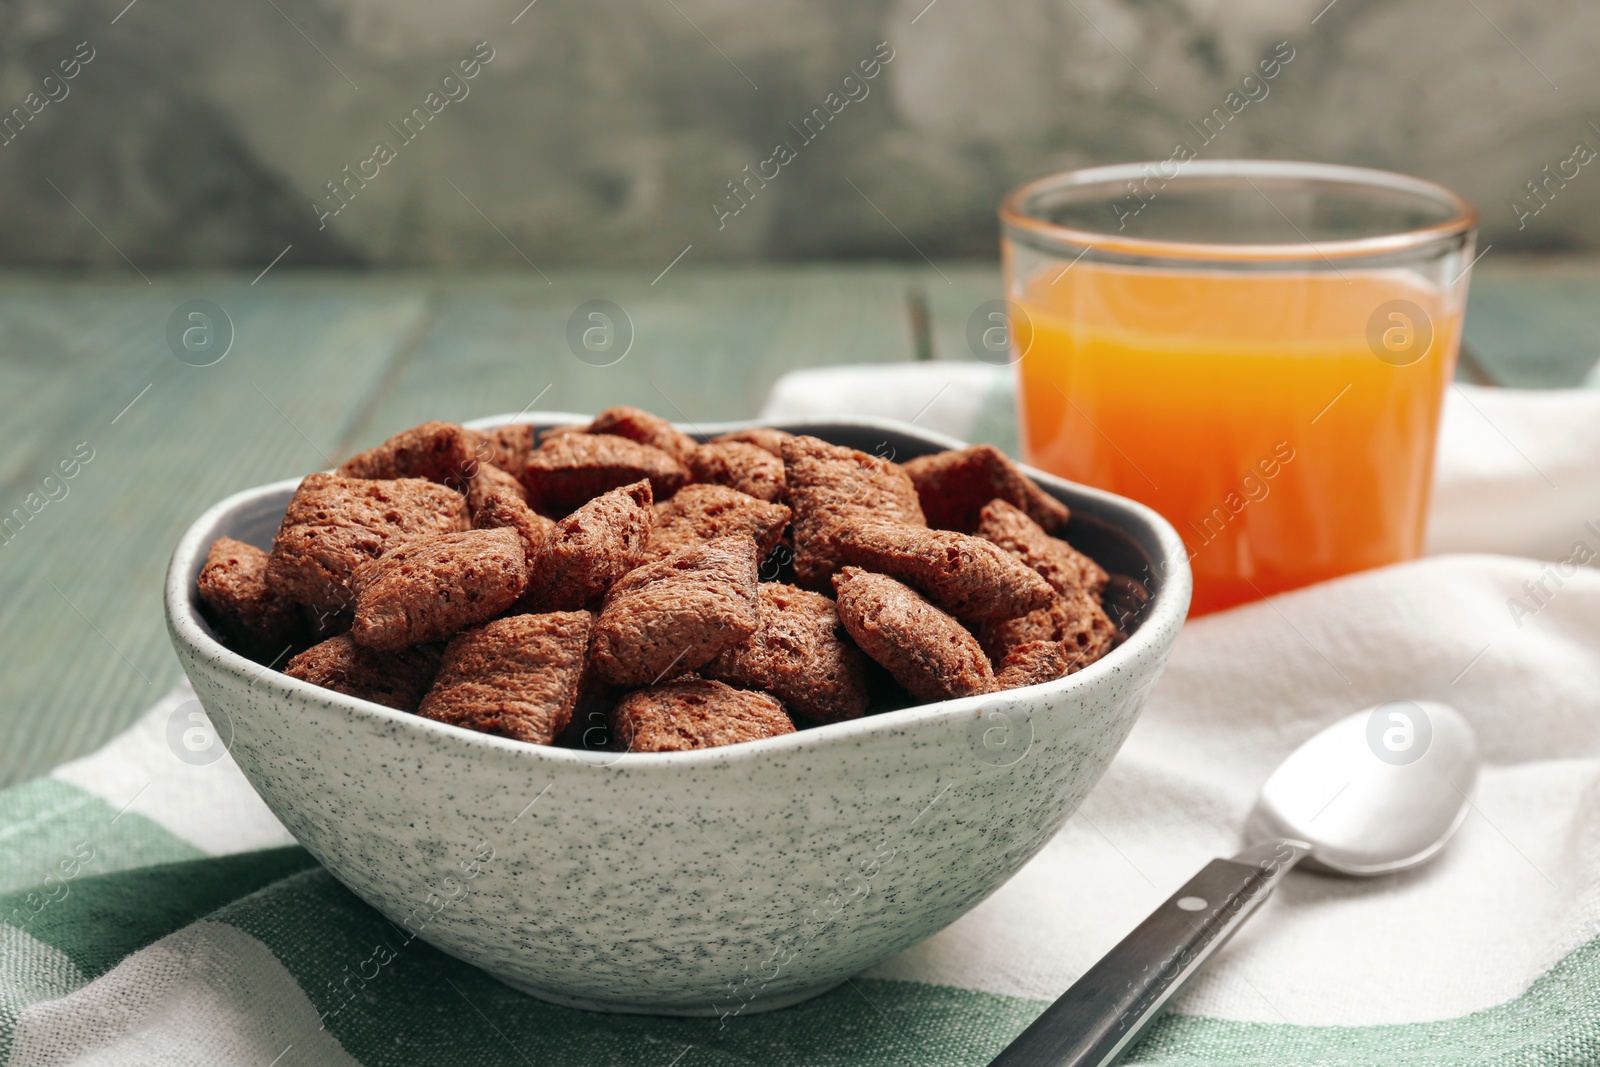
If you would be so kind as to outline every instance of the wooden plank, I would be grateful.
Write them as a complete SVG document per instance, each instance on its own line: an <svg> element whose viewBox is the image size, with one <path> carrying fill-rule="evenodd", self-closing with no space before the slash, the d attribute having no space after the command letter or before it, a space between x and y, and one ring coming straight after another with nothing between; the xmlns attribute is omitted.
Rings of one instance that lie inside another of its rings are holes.
<svg viewBox="0 0 1600 1067"><path fill-rule="evenodd" d="M161 620L161 587L168 555L179 534L205 507L235 490L320 467L345 419L383 376L396 346L424 311L421 293L401 286L356 293L316 281L250 288L242 282L211 278L143 285L0 283L0 325L7 339L0 361L0 404L11 439L27 445L8 456L0 512L26 505L30 491L47 500L42 479L81 442L94 453L59 498L44 505L0 550L0 679L0 784L31 776L95 747L124 727L181 675ZM188 298L208 299L226 308L236 328L235 348L216 366L196 367L179 362L166 347L165 321L174 307Z"/></svg>
<svg viewBox="0 0 1600 1067"><path fill-rule="evenodd" d="M1552 259L1504 256L1491 250L1474 270L1464 336L1473 356L1499 385L1522 388L1570 387L1581 384L1600 356L1600 262L1594 258Z"/></svg>
<svg viewBox="0 0 1600 1067"><path fill-rule="evenodd" d="M897 267L694 268L682 263L658 282L617 272L552 272L553 285L535 275L478 277L442 282L442 309L431 335L404 367L390 395L357 434L356 447L367 447L397 430L429 418L464 419L536 405L539 409L590 412L618 403L635 404L683 422L753 416L774 381L785 369L822 364L910 359L913 346L906 312L906 271ZM611 366L591 365L575 355L566 338L569 318L581 303L606 299L622 308L633 325L634 343L625 357Z"/></svg>
<svg viewBox="0 0 1600 1067"><path fill-rule="evenodd" d="M969 320L982 305L1002 297L1003 289L998 265L994 263L941 263L938 267L918 271L915 281L926 300L929 313L930 357L937 360L973 360L977 358L969 342L967 334Z"/></svg>

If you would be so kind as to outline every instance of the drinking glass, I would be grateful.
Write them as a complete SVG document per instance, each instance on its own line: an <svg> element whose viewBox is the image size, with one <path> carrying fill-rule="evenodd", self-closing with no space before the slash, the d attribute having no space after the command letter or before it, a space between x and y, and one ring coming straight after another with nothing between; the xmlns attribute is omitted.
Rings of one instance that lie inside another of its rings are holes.
<svg viewBox="0 0 1600 1067"><path fill-rule="evenodd" d="M1413 558L1421 553L1441 405L1454 372L1475 238L1476 211L1451 190L1420 179L1353 167L1289 162L1170 160L1072 171L1032 182L1009 194L1001 205L1003 266L1024 456L1042 469L1148 503L1173 523L1188 546L1195 583L1192 613L1208 612L1351 572Z"/></svg>

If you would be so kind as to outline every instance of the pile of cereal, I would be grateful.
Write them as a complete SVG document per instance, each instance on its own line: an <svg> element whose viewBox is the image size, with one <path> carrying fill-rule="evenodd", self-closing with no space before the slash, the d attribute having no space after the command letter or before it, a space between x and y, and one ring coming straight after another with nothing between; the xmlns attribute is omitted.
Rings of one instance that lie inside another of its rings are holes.
<svg viewBox="0 0 1600 1067"><path fill-rule="evenodd" d="M809 437L760 428L731 433L702 444L647 411L619 406L583 425L546 430L539 440L526 424L482 432L443 422L425 423L298 485L269 552L225 537L213 544L197 584L210 617L235 650L274 667L292 652L285 672L313 684L448 723L533 743L646 751L692 750L773 736L895 707L1041 683L1075 671L1104 655L1120 637L1101 605L1107 572L1060 537L1070 513L990 445L932 454L902 464Z"/></svg>

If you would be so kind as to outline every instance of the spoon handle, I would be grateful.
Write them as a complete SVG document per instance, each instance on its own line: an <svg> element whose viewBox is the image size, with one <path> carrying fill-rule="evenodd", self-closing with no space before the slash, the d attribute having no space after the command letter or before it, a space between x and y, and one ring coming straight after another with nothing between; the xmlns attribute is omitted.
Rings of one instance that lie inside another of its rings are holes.
<svg viewBox="0 0 1600 1067"><path fill-rule="evenodd" d="M990 1067L1104 1067L1117 1061L1164 1005L1243 922L1290 869L1310 851L1303 842L1281 840L1250 847L1231 859L1214 859L1090 969L990 1063Z"/></svg>

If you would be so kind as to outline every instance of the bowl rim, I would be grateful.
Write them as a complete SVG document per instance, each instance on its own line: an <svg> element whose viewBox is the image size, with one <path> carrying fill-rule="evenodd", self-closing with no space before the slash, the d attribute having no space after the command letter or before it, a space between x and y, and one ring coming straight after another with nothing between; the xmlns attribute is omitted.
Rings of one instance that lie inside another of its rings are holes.
<svg viewBox="0 0 1600 1067"><path fill-rule="evenodd" d="M850 743L869 734L943 721L973 720L998 697L1010 704L1039 695L1065 696L1092 686L1120 669L1122 662L1165 641L1167 630L1181 627L1187 612L1192 584L1187 551L1173 527L1154 510L1129 498L1062 479L1019 463L1031 479L1097 500L1136 525L1143 523L1159 551L1152 563L1164 571L1136 632L1100 660L1066 677L1030 686L912 706L745 743L679 752L647 753L595 751L535 744L478 732L313 685L241 655L214 638L190 601L191 574L211 547L204 539L223 519L247 505L296 488L304 475L235 492L208 508L187 527L172 552L164 584L164 607L171 641L254 686L264 679L282 692L341 708L346 714L378 724L413 729L467 746L505 752L510 756L580 766L646 768L667 766L688 768L780 756L801 748ZM925 441L937 449L963 449L969 443L894 419L840 416L821 418L762 419L673 424L693 435L704 437L758 426L800 432L831 427L890 431ZM515 422L554 426L590 420L591 416L565 412L522 412L463 421L465 427L484 430Z"/></svg>

